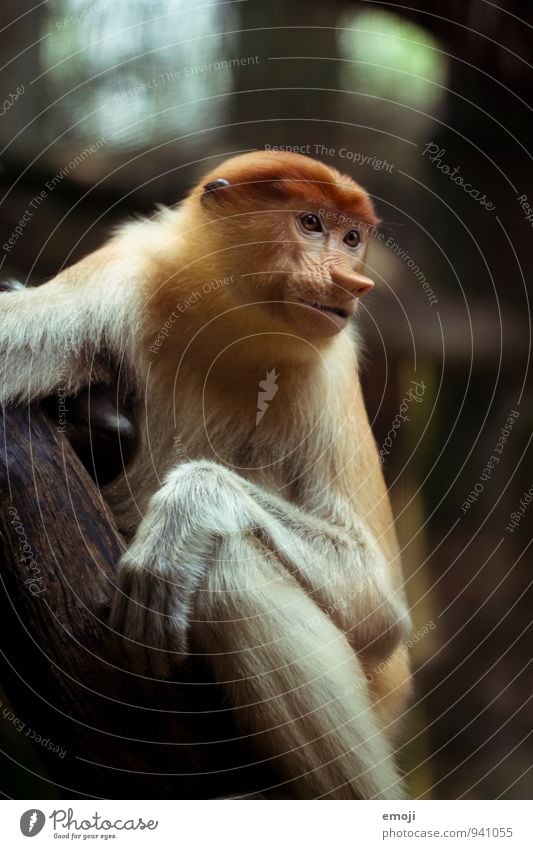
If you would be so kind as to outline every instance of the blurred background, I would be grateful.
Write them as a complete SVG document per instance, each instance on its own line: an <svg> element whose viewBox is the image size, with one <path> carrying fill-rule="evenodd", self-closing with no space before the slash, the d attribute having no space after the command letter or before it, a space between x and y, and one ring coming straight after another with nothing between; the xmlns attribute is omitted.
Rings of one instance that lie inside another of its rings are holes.
<svg viewBox="0 0 533 849"><path fill-rule="evenodd" d="M411 0L408 6L397 2L206 0L50 0L40 4L3 0L0 12L0 275L37 284L98 246L116 221L177 202L202 173L236 152L292 145L353 176L371 192L383 224L372 245L368 268L379 285L364 303L366 355L363 385L397 516L414 627L412 646L416 694L400 756L415 798L529 798L533 793L532 505L533 477L529 281L533 249L532 111L532 4L515 0ZM44 798L54 794L35 753L25 747L13 724L0 715L1 789L6 796Z"/></svg>

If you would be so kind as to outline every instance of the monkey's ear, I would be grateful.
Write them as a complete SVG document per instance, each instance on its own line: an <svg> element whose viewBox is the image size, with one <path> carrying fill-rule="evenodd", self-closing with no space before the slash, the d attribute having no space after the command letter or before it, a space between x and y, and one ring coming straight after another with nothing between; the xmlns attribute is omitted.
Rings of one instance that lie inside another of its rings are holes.
<svg viewBox="0 0 533 849"><path fill-rule="evenodd" d="M212 197L216 197L222 189L223 190L230 185L229 181L223 178L219 178L206 183L203 187L203 192L201 198L202 202Z"/></svg>

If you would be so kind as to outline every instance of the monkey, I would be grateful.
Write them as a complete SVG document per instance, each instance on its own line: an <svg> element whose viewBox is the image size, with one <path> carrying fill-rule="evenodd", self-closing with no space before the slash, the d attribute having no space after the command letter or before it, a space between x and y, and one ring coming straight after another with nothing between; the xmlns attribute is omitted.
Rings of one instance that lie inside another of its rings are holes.
<svg viewBox="0 0 533 849"><path fill-rule="evenodd" d="M284 799L400 799L405 792L394 756L395 741L412 690L409 663L403 644L410 627L391 506L364 404L359 377L361 343L358 327L359 299L375 285L364 273L368 244L378 220L369 194L349 176L301 154L253 151L222 161L176 206L118 227L107 243L42 286L0 297L0 403L38 401L62 389L75 395L114 376L119 391L132 399L138 444L129 465L103 489L121 530L132 541L119 563L110 626L127 647L135 668L151 676L171 678L178 664L198 656L207 660L233 709L236 723L255 756L271 764Z"/></svg>

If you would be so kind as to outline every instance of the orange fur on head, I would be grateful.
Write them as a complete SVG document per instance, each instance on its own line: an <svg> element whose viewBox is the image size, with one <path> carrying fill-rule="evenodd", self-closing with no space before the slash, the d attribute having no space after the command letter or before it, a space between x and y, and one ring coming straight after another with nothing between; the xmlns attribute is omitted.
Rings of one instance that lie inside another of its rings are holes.
<svg viewBox="0 0 533 849"><path fill-rule="evenodd" d="M372 202L364 189L348 176L325 164L299 154L272 152L250 152L227 160L207 175L201 185L194 189L190 196L199 198L203 193L203 186L220 178L229 181L229 187L216 189L217 198L223 202L227 201L233 206L249 205L251 200L262 206L269 200L274 203L296 201L318 208L347 213L369 226L375 226L379 223Z"/></svg>

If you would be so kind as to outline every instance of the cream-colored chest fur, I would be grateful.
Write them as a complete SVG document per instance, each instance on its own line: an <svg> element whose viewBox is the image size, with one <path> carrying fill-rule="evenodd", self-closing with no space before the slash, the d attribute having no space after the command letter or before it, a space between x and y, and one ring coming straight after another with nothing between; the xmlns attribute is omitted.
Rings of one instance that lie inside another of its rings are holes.
<svg viewBox="0 0 533 849"><path fill-rule="evenodd" d="M320 362L284 369L282 362L256 367L237 373L226 370L201 374L181 370L172 382L148 381L143 415L138 424L141 429L141 448L125 474L106 489L106 494L122 530L132 532L145 513L150 497L161 485L166 474L178 463L203 458L214 460L268 489L290 498L296 481L303 472L324 467L324 459L338 449L339 434L333 423L339 420L332 399L339 396L333 383L344 379L343 374Z"/></svg>

